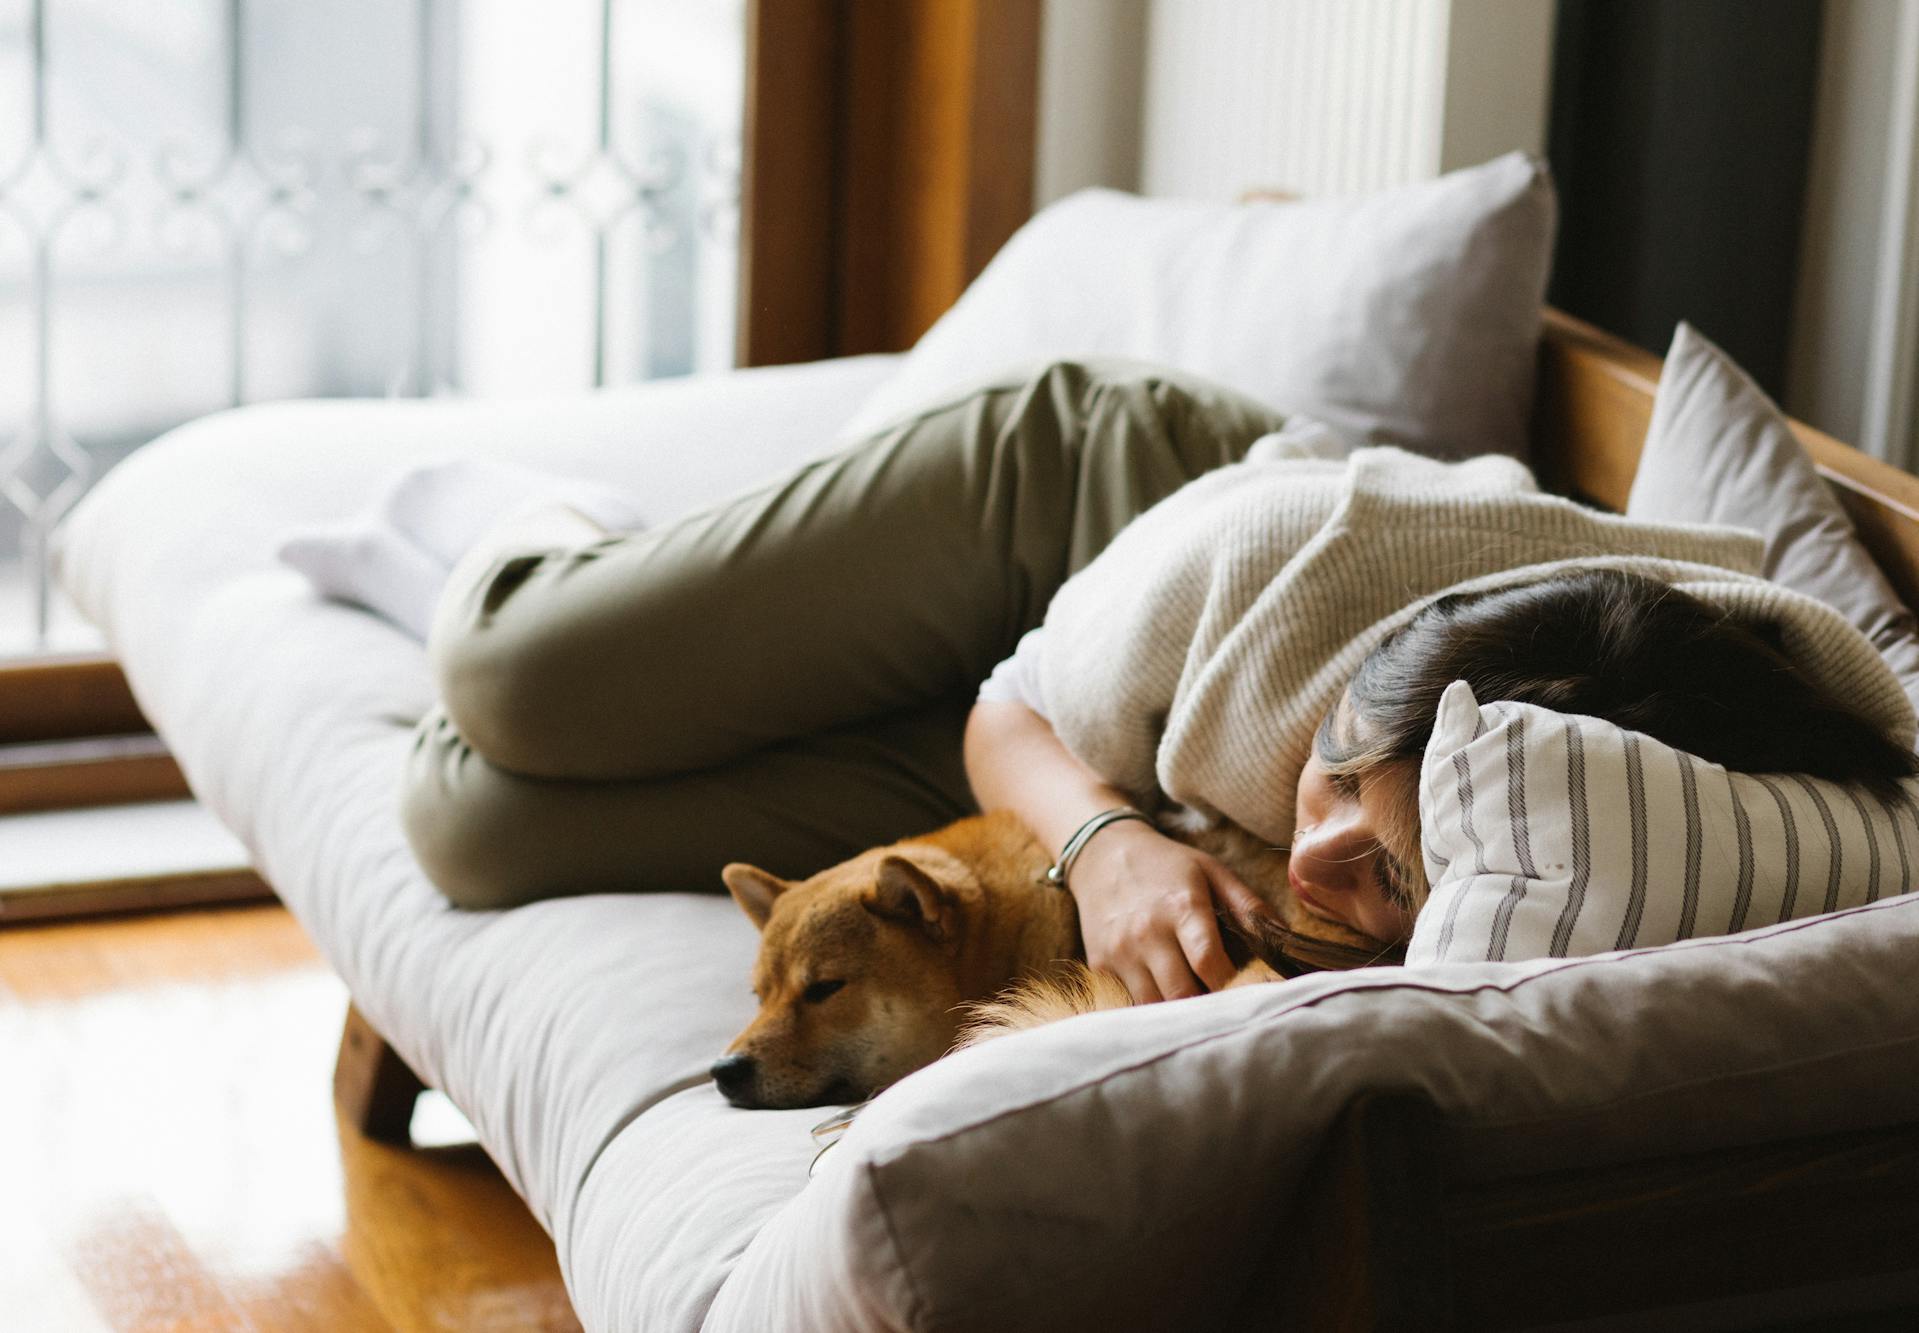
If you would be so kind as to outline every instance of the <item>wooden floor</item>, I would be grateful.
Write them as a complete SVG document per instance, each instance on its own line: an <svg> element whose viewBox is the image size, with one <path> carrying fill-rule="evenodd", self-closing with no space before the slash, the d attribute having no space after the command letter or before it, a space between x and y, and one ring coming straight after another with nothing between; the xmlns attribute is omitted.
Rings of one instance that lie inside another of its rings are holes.
<svg viewBox="0 0 1919 1333"><path fill-rule="evenodd" d="M256 906L89 923L0 929L0 1295L0 1328L65 1333L105 1330L402 1330L577 1330L550 1242L487 1158L471 1143L405 1151L369 1143L335 1120L329 1082L347 996L283 908Z"/></svg>

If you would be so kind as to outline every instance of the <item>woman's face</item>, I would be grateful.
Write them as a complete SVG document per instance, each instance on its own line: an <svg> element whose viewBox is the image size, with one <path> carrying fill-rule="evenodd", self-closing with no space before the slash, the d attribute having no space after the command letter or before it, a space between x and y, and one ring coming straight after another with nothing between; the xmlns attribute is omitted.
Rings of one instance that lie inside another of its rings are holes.
<svg viewBox="0 0 1919 1333"><path fill-rule="evenodd" d="M1353 719L1344 697L1324 727L1299 780L1289 874L1293 892L1306 911L1387 943L1398 943L1409 937L1415 911L1417 875L1384 848L1380 835L1391 819L1392 794L1385 783L1372 783L1362 789L1355 779L1333 774L1320 750L1328 742L1336 753L1351 748Z"/></svg>

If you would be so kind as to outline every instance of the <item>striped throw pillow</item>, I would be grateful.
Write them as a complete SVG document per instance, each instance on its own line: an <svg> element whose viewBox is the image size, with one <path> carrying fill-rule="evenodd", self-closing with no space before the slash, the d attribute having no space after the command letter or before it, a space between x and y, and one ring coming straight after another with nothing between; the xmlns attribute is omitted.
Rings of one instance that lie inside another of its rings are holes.
<svg viewBox="0 0 1919 1333"><path fill-rule="evenodd" d="M1858 787L1789 774L1738 774L1602 720L1505 701L1481 706L1463 680L1445 692L1421 770L1420 814L1431 896L1417 919L1407 954L1407 964L1579 956L1745 930L1907 893L1919 868L1919 779L1909 780L1890 801Z"/></svg>

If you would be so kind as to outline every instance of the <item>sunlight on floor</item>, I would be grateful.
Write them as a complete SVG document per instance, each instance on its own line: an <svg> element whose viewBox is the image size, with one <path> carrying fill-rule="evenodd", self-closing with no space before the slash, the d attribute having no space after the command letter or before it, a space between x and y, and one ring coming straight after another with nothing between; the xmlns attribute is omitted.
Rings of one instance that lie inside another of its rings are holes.
<svg viewBox="0 0 1919 1333"><path fill-rule="evenodd" d="M212 1328L366 1330L448 1328L577 1329L546 1237L477 1146L463 1115L437 1093L421 1102L413 1149L371 1144L336 1119L330 1080L348 995L282 908L255 907L0 931L0 1045L10 1065L0 1084L0 1141L12 1146L0 1196L0 1328L84 1332L113 1329Z"/></svg>
<svg viewBox="0 0 1919 1333"><path fill-rule="evenodd" d="M291 1143L327 1142L334 1136L329 1083L332 1038L305 1017L319 1005L344 1011L346 991L336 979L317 968L303 975L115 992L35 1006L31 1016L10 1008L0 1014L0 1042L17 1074L0 1094L0 1140L37 1147L10 1162L8 1203L0 1212L0 1309L31 1308L31 1290L53 1267L74 1269L118 1326L137 1308L141 1322L160 1312L146 1308L185 1274L158 1275L151 1264L113 1261L160 1248L219 1258L211 1278L232 1295L275 1285L301 1266L312 1237L338 1234L345 1222L340 1158L336 1154L287 1150ZM216 1100L165 1095L179 1087L221 1090Z"/></svg>

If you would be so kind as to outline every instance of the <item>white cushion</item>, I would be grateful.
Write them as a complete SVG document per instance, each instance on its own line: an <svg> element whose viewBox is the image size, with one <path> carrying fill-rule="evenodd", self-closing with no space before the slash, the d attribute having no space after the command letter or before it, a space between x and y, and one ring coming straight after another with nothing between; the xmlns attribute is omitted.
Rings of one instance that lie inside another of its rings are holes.
<svg viewBox="0 0 1919 1333"><path fill-rule="evenodd" d="M1040 212L1018 232L847 425L847 436L863 434L942 402L1018 364L1065 358L1119 357L1162 363L1216 380L1284 412L1306 412L1370 439L1444 456L1524 452L1540 311L1553 238L1555 199L1543 164L1514 153L1476 168L1369 196L1237 205L1137 198L1106 190L1082 191Z"/></svg>
<svg viewBox="0 0 1919 1333"><path fill-rule="evenodd" d="M1821 479L1781 411L1734 361L1688 324L1677 327L1656 395L1652 420L1627 505L1627 515L1652 521L1703 523L1744 527L1758 532L1766 539L1765 576L1836 607L1878 647L1914 704L1919 704L1919 626L1864 547L1829 486Z"/></svg>
<svg viewBox="0 0 1919 1333"><path fill-rule="evenodd" d="M1422 766L1419 801L1431 896L1415 923L1406 964L1580 956L1723 934L1860 905L1909 891L1919 850L1919 778L1901 783L1899 798L1883 798L1864 788L1797 775L1736 773L1609 722L1507 701L1480 705L1465 681L1446 689Z"/></svg>

